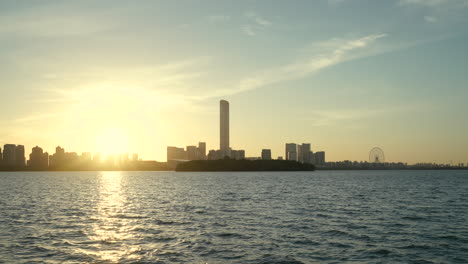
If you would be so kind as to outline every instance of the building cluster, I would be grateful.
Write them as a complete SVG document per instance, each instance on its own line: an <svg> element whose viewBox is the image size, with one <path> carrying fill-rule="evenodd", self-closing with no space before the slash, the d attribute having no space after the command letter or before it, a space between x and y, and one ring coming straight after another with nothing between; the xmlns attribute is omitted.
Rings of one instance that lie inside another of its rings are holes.
<svg viewBox="0 0 468 264"><path fill-rule="evenodd" d="M272 160L272 156L271 149L262 149L260 157L245 157L245 150L235 150L230 147L230 141L229 102L225 100L220 100L220 126L219 130L220 140L220 145L218 150L209 150L208 154L205 156L206 142L201 142L198 147L194 146L187 146L186 149L170 146L167 147L167 161L174 164L181 162L192 160L217 160L226 158L235 159L247 159L252 160L257 159L268 160ZM304 144L300 145L292 143L287 143L286 148L285 159L296 161L303 163L312 164L319 166L324 166L325 162L325 152L322 151L313 153L311 149L311 144ZM278 159L283 159L283 157L278 157Z"/></svg>
<svg viewBox="0 0 468 264"><path fill-rule="evenodd" d="M23 145L8 144L4 144L3 153L1 147L0 150L0 165L3 167L16 167L21 168L25 167L26 163L25 154L25 149Z"/></svg>
<svg viewBox="0 0 468 264"><path fill-rule="evenodd" d="M114 155L110 155L103 157L98 153L93 155L89 152L85 152L80 155L75 152L65 152L65 149L60 146L56 147L55 153L51 155L38 146L34 147L29 155L29 159L26 161L25 153L25 149L23 145L5 144L3 150L0 147L0 170L83 170L106 169L114 170L115 169L131 169L146 164L138 159L138 154L133 154L131 160L128 154Z"/></svg>
<svg viewBox="0 0 468 264"><path fill-rule="evenodd" d="M297 144L295 143L286 143L285 148L285 160L292 160L297 161L302 163L306 163L313 164L317 166L324 166L326 162L325 159L325 151L319 151L315 153L312 151L310 143Z"/></svg>
<svg viewBox="0 0 468 264"><path fill-rule="evenodd" d="M217 150L211 150L206 154L206 142L201 142L196 146L187 146L186 149L172 146L167 146L167 162L174 165L180 162L188 161L193 160L216 160L225 158L238 159L245 159L245 150L234 150L230 147L229 122L229 102L222 100L220 102L220 148Z"/></svg>
<svg viewBox="0 0 468 264"><path fill-rule="evenodd" d="M206 155L206 143L204 142L200 142L199 141L198 146L190 145L192 146L186 146L186 149L172 146L168 146L167 149L167 160L170 161L176 161L197 160L205 160L207 156Z"/></svg>
<svg viewBox="0 0 468 264"><path fill-rule="evenodd" d="M328 162L325 164L324 169L339 170L356 170L379 169L405 169L409 166L405 163L392 163L388 162L384 163L380 163L364 161L357 161L343 160L345 161Z"/></svg>
<svg viewBox="0 0 468 264"><path fill-rule="evenodd" d="M422 163L410 164L399 162L382 162L382 163L363 161L356 161L344 160L346 161L326 162L322 169L331 170L417 170L440 169L467 169L468 167L464 163L460 163L456 165L446 164L426 163Z"/></svg>

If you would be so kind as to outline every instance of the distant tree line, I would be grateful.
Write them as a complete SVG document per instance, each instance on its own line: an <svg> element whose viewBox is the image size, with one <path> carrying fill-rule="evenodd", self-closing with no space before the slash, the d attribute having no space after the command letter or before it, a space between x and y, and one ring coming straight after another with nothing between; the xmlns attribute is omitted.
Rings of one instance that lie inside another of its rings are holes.
<svg viewBox="0 0 468 264"><path fill-rule="evenodd" d="M225 159L215 160L195 160L182 163L178 164L175 170L181 172L186 171L311 171L315 170L315 166L311 164L301 163L296 161L284 160L238 160L226 158Z"/></svg>

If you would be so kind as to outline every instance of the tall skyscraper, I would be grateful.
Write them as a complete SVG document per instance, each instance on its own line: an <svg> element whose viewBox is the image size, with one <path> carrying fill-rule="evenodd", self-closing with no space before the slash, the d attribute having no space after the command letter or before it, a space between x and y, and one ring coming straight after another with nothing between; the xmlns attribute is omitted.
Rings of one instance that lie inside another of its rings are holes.
<svg viewBox="0 0 468 264"><path fill-rule="evenodd" d="M197 157L198 155L197 154L198 150L197 152L197 147L195 146L186 146L187 159L190 160L195 160L199 159Z"/></svg>
<svg viewBox="0 0 468 264"><path fill-rule="evenodd" d="M299 162L306 163L312 163L312 157L311 144L309 143L303 143L300 147L300 149L298 145Z"/></svg>
<svg viewBox="0 0 468 264"><path fill-rule="evenodd" d="M16 166L19 167L24 167L26 165L25 150L25 149L23 145L17 145L16 148L15 152L16 158Z"/></svg>
<svg viewBox="0 0 468 264"><path fill-rule="evenodd" d="M0 150L0 166L3 162L3 155L1 147Z"/></svg>
<svg viewBox="0 0 468 264"><path fill-rule="evenodd" d="M286 143L285 152L285 159L288 160L292 160L297 161L298 157L297 152L297 144L293 143Z"/></svg>
<svg viewBox="0 0 468 264"><path fill-rule="evenodd" d="M12 144L6 144L4 145L3 156L3 164L6 166L15 166L16 164L16 145Z"/></svg>
<svg viewBox="0 0 468 264"><path fill-rule="evenodd" d="M197 148L198 155L198 159L201 160L205 160L206 158L206 143L204 142L199 142L198 145L198 150Z"/></svg>
<svg viewBox="0 0 468 264"><path fill-rule="evenodd" d="M57 146L56 149L55 153L49 158L49 166L55 168L59 168L65 165L65 150L59 146Z"/></svg>
<svg viewBox="0 0 468 264"><path fill-rule="evenodd" d="M315 164L319 166L324 166L326 162L325 156L325 152L324 151L320 151L315 153Z"/></svg>
<svg viewBox="0 0 468 264"><path fill-rule="evenodd" d="M221 100L220 103L220 149L224 156L230 156L230 152L229 131L229 102L225 100Z"/></svg>
<svg viewBox="0 0 468 264"><path fill-rule="evenodd" d="M44 153L42 148L41 148L37 146L33 148L32 147L32 152L31 152L29 160L28 165L30 168L35 169L44 170L48 168L49 162L49 156L47 152Z"/></svg>

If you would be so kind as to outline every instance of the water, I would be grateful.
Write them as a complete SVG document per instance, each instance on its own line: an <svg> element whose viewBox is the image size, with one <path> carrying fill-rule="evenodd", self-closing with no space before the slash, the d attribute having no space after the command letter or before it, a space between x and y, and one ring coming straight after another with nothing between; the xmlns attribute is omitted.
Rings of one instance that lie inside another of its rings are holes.
<svg viewBox="0 0 468 264"><path fill-rule="evenodd" d="M0 263L343 263L468 263L468 171L319 171L314 172L214 173L134 172L90 172L0 173Z"/></svg>

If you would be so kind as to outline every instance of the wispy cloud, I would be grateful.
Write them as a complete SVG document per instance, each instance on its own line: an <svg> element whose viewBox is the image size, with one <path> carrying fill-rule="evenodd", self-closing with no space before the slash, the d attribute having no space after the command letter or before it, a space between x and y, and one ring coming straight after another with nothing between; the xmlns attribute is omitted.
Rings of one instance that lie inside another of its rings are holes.
<svg viewBox="0 0 468 264"><path fill-rule="evenodd" d="M401 5L417 5L430 6L434 6L442 4L449 2L448 0L400 0L399 3Z"/></svg>
<svg viewBox="0 0 468 264"><path fill-rule="evenodd" d="M61 71L57 66L49 71L42 74L43 78L49 81L54 81L58 83L78 83L117 82L124 86L129 86L136 85L161 90L175 90L186 87L187 83L191 83L198 78L206 74L199 68L206 63L209 59L205 57L199 57L181 61L177 61L159 65L134 65L112 66L85 66L77 71ZM47 90L56 92L59 91L68 91L54 88L48 88Z"/></svg>
<svg viewBox="0 0 468 264"><path fill-rule="evenodd" d="M255 30L254 29L251 25L246 25L243 27L243 31L246 35L251 36L255 36L256 34Z"/></svg>
<svg viewBox="0 0 468 264"><path fill-rule="evenodd" d="M271 21L263 17L252 11L249 11L244 14L248 21L248 24L243 26L242 31L246 34L250 36L254 36L257 35L257 31L258 32L265 29L266 27L270 27L273 23Z"/></svg>
<svg viewBox="0 0 468 264"><path fill-rule="evenodd" d="M437 18L432 16L424 16L424 20L429 23L433 23L437 22Z"/></svg>
<svg viewBox="0 0 468 264"><path fill-rule="evenodd" d="M417 6L431 8L439 8L443 7L454 8L460 8L467 7L468 5L468 0L400 0L396 3L401 6Z"/></svg>
<svg viewBox="0 0 468 264"><path fill-rule="evenodd" d="M245 14L246 17L251 19L252 20L257 24L263 26L270 26L272 23L268 20L262 17L256 13L251 11L247 12Z"/></svg>
<svg viewBox="0 0 468 264"><path fill-rule="evenodd" d="M43 96L32 98L31 103L46 105L55 104L57 108L61 108L68 119L90 113L89 109L96 109L96 115L89 118L98 118L98 114L112 116L116 116L116 113L108 113L109 109L118 109L120 115L127 115L130 109L143 115L148 115L147 110L151 109L159 113L166 113L178 108L193 112L203 111L205 105L196 105L188 95L195 89L202 90L202 86L199 79L205 75L200 70L209 59L204 57L195 58L158 65L128 65L120 67L113 66L103 67L85 67L76 72L64 71L47 72L43 74L43 78L47 78L43 87L38 90ZM22 116L13 121L26 124L34 123L38 121L51 120L61 117L54 112L42 112L42 114Z"/></svg>
<svg viewBox="0 0 468 264"><path fill-rule="evenodd" d="M215 97L231 95L255 89L276 83L302 78L308 75L313 74L321 70L343 62L369 55L365 50L376 41L387 36L386 34L376 34L350 40L336 39L322 43L318 43L312 47L313 53L306 59L275 68L265 70L250 77L245 78L240 81L238 85L231 89L220 90L207 97Z"/></svg>

